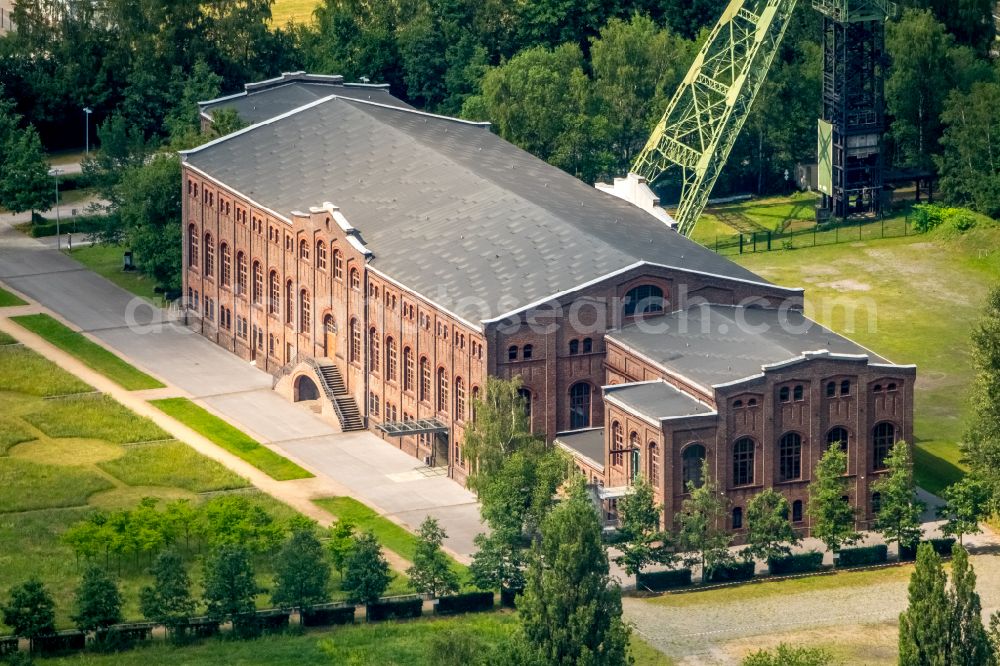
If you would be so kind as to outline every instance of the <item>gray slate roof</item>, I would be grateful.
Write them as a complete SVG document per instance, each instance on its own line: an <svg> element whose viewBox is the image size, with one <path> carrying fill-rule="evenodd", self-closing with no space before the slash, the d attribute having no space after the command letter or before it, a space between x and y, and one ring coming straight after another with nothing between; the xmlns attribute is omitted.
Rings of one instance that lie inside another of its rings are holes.
<svg viewBox="0 0 1000 666"><path fill-rule="evenodd" d="M260 204L284 215L332 201L359 232L374 256L373 267L472 323L490 320L644 261L765 284L764 279L667 228L652 216L565 173L492 134L486 126L334 96L297 111L185 153L185 161Z"/></svg>
<svg viewBox="0 0 1000 666"><path fill-rule="evenodd" d="M608 338L624 345L654 362L691 380L706 388L747 378L761 373L764 366L796 359L806 352L825 350L835 354L864 355L874 364L891 364L887 360L809 319L797 311L782 312L776 309L746 308L737 306L707 305L644 319L607 334Z"/></svg>
<svg viewBox="0 0 1000 666"><path fill-rule="evenodd" d="M239 94L199 103L200 111L210 117L217 109L234 109L245 123L252 124L262 122L333 94L404 108L413 108L391 95L387 86L345 83L342 76L317 76L294 72L266 82L247 84L245 92Z"/></svg>
<svg viewBox="0 0 1000 666"><path fill-rule="evenodd" d="M572 431L557 434L554 440L555 444L564 446L574 452L588 458L603 467L605 462L604 428L592 428L591 429Z"/></svg>
<svg viewBox="0 0 1000 666"><path fill-rule="evenodd" d="M630 411L654 421L670 418L714 414L715 410L662 380L657 381L618 385L604 387L604 397L612 402L617 402Z"/></svg>

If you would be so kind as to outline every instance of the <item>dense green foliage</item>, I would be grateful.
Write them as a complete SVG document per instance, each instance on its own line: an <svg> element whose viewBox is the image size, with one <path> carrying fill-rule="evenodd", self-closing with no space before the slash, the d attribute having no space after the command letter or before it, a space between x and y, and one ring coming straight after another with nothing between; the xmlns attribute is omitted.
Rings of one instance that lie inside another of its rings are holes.
<svg viewBox="0 0 1000 666"><path fill-rule="evenodd" d="M363 532L355 537L355 543L347 559L342 587L348 594L348 600L367 604L375 601L384 594L392 578L388 563L383 554L378 541L371 532Z"/></svg>
<svg viewBox="0 0 1000 666"><path fill-rule="evenodd" d="M746 539L747 547L746 552L752 557L767 560L781 557L789 554L792 546L797 545L799 541L790 523L790 505L785 497L772 489L766 489L752 498L747 504L745 517L747 530Z"/></svg>
<svg viewBox="0 0 1000 666"><path fill-rule="evenodd" d="M82 631L92 631L108 627L122 621L122 598L117 584L105 570L97 566L89 566L84 573L76 594L75 611L72 618L78 629Z"/></svg>
<svg viewBox="0 0 1000 666"><path fill-rule="evenodd" d="M819 648L799 647L781 643L773 650L757 650L746 656L742 662L742 666L827 666L834 663L833 657L825 651Z"/></svg>
<svg viewBox="0 0 1000 666"><path fill-rule="evenodd" d="M272 603L277 606L301 609L312 605L329 602L330 565L327 560L327 555L317 536L313 525L305 528L295 530L282 547L276 558L275 567L274 588L271 593Z"/></svg>
<svg viewBox="0 0 1000 666"><path fill-rule="evenodd" d="M193 614L195 609L195 603L191 593L191 582L181 557L176 551L168 550L158 555L150 571L153 578L153 583L142 588L140 595L140 608L144 617L151 621L163 624L169 628L175 627Z"/></svg>
<svg viewBox="0 0 1000 666"><path fill-rule="evenodd" d="M732 541L732 536L726 525L728 501L720 491L717 482L711 478L708 464L706 459L702 464L702 483L699 487L690 481L687 490L689 495L682 503L681 511L676 514L678 549L685 553L684 561L688 565L697 564L701 566L703 581L708 580L712 569L731 560L731 554L728 549Z"/></svg>
<svg viewBox="0 0 1000 666"><path fill-rule="evenodd" d="M451 566L450 560L440 547L447 535L435 518L428 516L419 527L419 540L413 560L413 565L406 571L412 585L418 592L436 597L456 592L459 587L459 581Z"/></svg>
<svg viewBox="0 0 1000 666"><path fill-rule="evenodd" d="M974 329L972 335L972 357L976 375L970 398L972 413L967 433L963 441L962 451L976 478L984 484L989 494L991 512L995 512L1000 501L1000 401L996 400L1000 392L1000 287L995 287L989 294L980 322Z"/></svg>
<svg viewBox="0 0 1000 666"><path fill-rule="evenodd" d="M53 598L43 584L37 578L32 578L12 588L9 593L9 600L2 607L3 623L12 628L15 635L30 640L42 635L53 633L55 619Z"/></svg>
<svg viewBox="0 0 1000 666"><path fill-rule="evenodd" d="M941 529L942 534L958 537L961 542L965 534L976 534L982 532L979 523L990 514L992 504L990 488L979 478L979 474L974 472L961 480L945 488L942 494L945 504L938 508L938 516L946 520Z"/></svg>
<svg viewBox="0 0 1000 666"><path fill-rule="evenodd" d="M897 543L901 546L912 547L917 543L922 535L921 516L926 505L916 498L916 489L913 482L913 465L909 445L904 442L899 442L892 448L886 462L889 473L872 483L872 491L879 494L880 506L873 529L882 535L886 543Z"/></svg>
<svg viewBox="0 0 1000 666"><path fill-rule="evenodd" d="M13 101L7 97L4 86L0 84L0 207L16 213L29 210L46 209L54 200L54 183L48 176L48 168L38 134L32 125L24 125L22 117L15 111Z"/></svg>
<svg viewBox="0 0 1000 666"><path fill-rule="evenodd" d="M638 576L644 567L656 564L668 564L675 558L670 549L669 534L661 528L662 506L655 504L653 487L641 476L633 484L633 491L618 501L618 507L620 518L619 539L616 545L621 554L615 558L615 563L623 567L629 575Z"/></svg>
<svg viewBox="0 0 1000 666"><path fill-rule="evenodd" d="M855 510L850 503L841 498L847 496L847 480L845 476L847 468L847 457L838 444L832 444L817 464L813 480L809 487L809 500L807 511L812 521L811 536L820 539L831 551L837 551L844 545L849 545L857 542L861 536L855 528Z"/></svg>
<svg viewBox="0 0 1000 666"><path fill-rule="evenodd" d="M223 620L255 611L255 596L260 591L255 579L254 569L249 550L239 545L224 545L212 552L204 561L203 596L208 617Z"/></svg>

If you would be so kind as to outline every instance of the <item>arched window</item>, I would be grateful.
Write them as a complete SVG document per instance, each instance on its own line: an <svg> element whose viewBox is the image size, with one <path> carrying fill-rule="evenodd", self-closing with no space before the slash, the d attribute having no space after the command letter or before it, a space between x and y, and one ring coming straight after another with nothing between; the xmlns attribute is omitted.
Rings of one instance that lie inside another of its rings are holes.
<svg viewBox="0 0 1000 666"><path fill-rule="evenodd" d="M688 444L682 452L682 483L684 492L689 492L690 487L701 487L704 481L702 472L703 463L706 457L706 450L705 446L699 443Z"/></svg>
<svg viewBox="0 0 1000 666"><path fill-rule="evenodd" d="M263 294L263 276L260 263L255 261L252 268L252 300L255 304L259 304L262 302Z"/></svg>
<svg viewBox="0 0 1000 666"><path fill-rule="evenodd" d="M380 365L380 344L378 332L373 326L369 331L369 372L378 372Z"/></svg>
<svg viewBox="0 0 1000 666"><path fill-rule="evenodd" d="M349 360L353 363L360 363L361 359L361 349L362 343L360 326L358 321L356 318L352 318L350 322L351 341L350 346Z"/></svg>
<svg viewBox="0 0 1000 666"><path fill-rule="evenodd" d="M421 380L419 396L420 401L430 402L431 398L431 373L429 361L425 356L420 359L420 372Z"/></svg>
<svg viewBox="0 0 1000 666"><path fill-rule="evenodd" d="M517 360L518 354L518 346L510 346L508 349L508 360L511 361Z"/></svg>
<svg viewBox="0 0 1000 666"><path fill-rule="evenodd" d="M212 238L211 234L205 234L205 246L204 250L205 254L204 270L205 276L214 277L214 264L215 248L212 242Z"/></svg>
<svg viewBox="0 0 1000 666"><path fill-rule="evenodd" d="M802 449L801 437L798 433L790 432L781 437L779 444L779 480L784 481L799 479L801 476L801 447Z"/></svg>
<svg viewBox="0 0 1000 666"><path fill-rule="evenodd" d="M317 267L322 270L327 270L327 252L325 243L322 241L317 241L316 246Z"/></svg>
<svg viewBox="0 0 1000 666"><path fill-rule="evenodd" d="M733 485L737 486L753 484L754 480L754 455L755 445L752 439L745 437L738 440L733 447Z"/></svg>
<svg viewBox="0 0 1000 666"><path fill-rule="evenodd" d="M232 275L232 260L231 251L229 245L223 242L220 247L221 267L221 274L220 279L222 286L231 287Z"/></svg>
<svg viewBox="0 0 1000 666"><path fill-rule="evenodd" d="M480 399L480 388L477 386L473 386L471 390L471 400L472 398L471 409L472 413L471 414L472 420L475 421L477 412L477 404Z"/></svg>
<svg viewBox="0 0 1000 666"><path fill-rule="evenodd" d="M649 442L647 450L648 470L647 475L651 485L655 488L659 485L660 476L659 471L659 455L658 444L654 441Z"/></svg>
<svg viewBox="0 0 1000 666"><path fill-rule="evenodd" d="M392 337L386 337L386 362L385 373L387 381L397 381L397 365L398 361L396 343Z"/></svg>
<svg viewBox="0 0 1000 666"><path fill-rule="evenodd" d="M404 367L403 380L403 388L407 391L413 391L414 387L415 370L413 353L411 347L405 347L403 351L403 363Z"/></svg>
<svg viewBox="0 0 1000 666"><path fill-rule="evenodd" d="M793 398L795 402L804 400L804 390L802 385L795 385L793 392Z"/></svg>
<svg viewBox="0 0 1000 666"><path fill-rule="evenodd" d="M612 444L611 459L612 465L619 467L623 464L624 435L622 427L618 421L614 421L611 428L612 434Z"/></svg>
<svg viewBox="0 0 1000 666"><path fill-rule="evenodd" d="M895 383L889 383L887 386L887 391L889 392L893 392L897 390L897 384Z"/></svg>
<svg viewBox="0 0 1000 666"><path fill-rule="evenodd" d="M845 396L850 395L851 389L851 384L850 380L842 380L840 387L840 395Z"/></svg>
<svg viewBox="0 0 1000 666"><path fill-rule="evenodd" d="M532 413L532 393L530 389L524 387L518 388L518 394L523 402L524 411L530 425Z"/></svg>
<svg viewBox="0 0 1000 666"><path fill-rule="evenodd" d="M299 293L299 331L303 333L309 333L311 330L311 310L310 299L308 291L304 289Z"/></svg>
<svg viewBox="0 0 1000 666"><path fill-rule="evenodd" d="M199 243L197 230L195 224L190 224L188 231L188 261L189 267L197 267L199 263Z"/></svg>
<svg viewBox="0 0 1000 666"><path fill-rule="evenodd" d="M575 355L579 353L579 340L574 339L569 342L569 355Z"/></svg>
<svg viewBox="0 0 1000 666"><path fill-rule="evenodd" d="M580 429L590 427L591 417L591 387L589 383L585 382L578 382L571 387L570 392L570 429Z"/></svg>
<svg viewBox="0 0 1000 666"><path fill-rule="evenodd" d="M269 296L268 309L269 313L276 315L280 312L280 284L277 272L272 270L269 274Z"/></svg>
<svg viewBox="0 0 1000 666"><path fill-rule="evenodd" d="M872 494L871 501L871 509L873 514L878 514L881 509L881 503L882 499L880 493L876 491Z"/></svg>
<svg viewBox="0 0 1000 666"><path fill-rule="evenodd" d="M757 406L758 402L756 398L750 398L747 402L747 406L749 407L753 407Z"/></svg>
<svg viewBox="0 0 1000 666"><path fill-rule="evenodd" d="M334 249L332 253L333 265L333 278L337 280L343 280L343 258L342 254L338 249Z"/></svg>
<svg viewBox="0 0 1000 666"><path fill-rule="evenodd" d="M788 386L784 386L779 389L779 401L784 403L790 401L790 390Z"/></svg>
<svg viewBox="0 0 1000 666"><path fill-rule="evenodd" d="M459 420L464 420L466 407L466 395L463 380L459 377L455 377L455 417Z"/></svg>
<svg viewBox="0 0 1000 666"><path fill-rule="evenodd" d="M743 525L743 509L740 507L736 507L732 509L732 529L741 529Z"/></svg>
<svg viewBox="0 0 1000 666"><path fill-rule="evenodd" d="M803 504L801 500L795 500L792 504L792 522L802 522L803 518Z"/></svg>
<svg viewBox="0 0 1000 666"><path fill-rule="evenodd" d="M640 447L638 433L634 431L632 431L629 436L630 464L629 479L634 482L639 473L640 463Z"/></svg>
<svg viewBox="0 0 1000 666"><path fill-rule="evenodd" d="M848 451L849 439L848 431L842 427L835 427L828 432L827 437L827 448L834 444L838 444L841 450L846 453Z"/></svg>
<svg viewBox="0 0 1000 666"><path fill-rule="evenodd" d="M533 353L533 346L530 344L525 344L522 349L522 358L525 360L531 360Z"/></svg>
<svg viewBox="0 0 1000 666"><path fill-rule="evenodd" d="M285 320L286 324L292 324L294 321L294 310L295 306L294 295L294 286L292 280L287 280L285 287L285 307L286 305Z"/></svg>
<svg viewBox="0 0 1000 666"><path fill-rule="evenodd" d="M236 263L237 277L237 294L245 294L247 290L247 262L245 253L241 251L237 253Z"/></svg>
<svg viewBox="0 0 1000 666"><path fill-rule="evenodd" d="M361 286L360 275L359 271L355 268L352 268L350 272L350 288L356 291L360 291Z"/></svg>
<svg viewBox="0 0 1000 666"><path fill-rule="evenodd" d="M307 260L309 259L309 245L306 240L302 239L299 243L299 255L300 259Z"/></svg>
<svg viewBox="0 0 1000 666"><path fill-rule="evenodd" d="M591 338L584 338L582 342L582 353L591 353L593 348L593 342Z"/></svg>
<svg viewBox="0 0 1000 666"><path fill-rule="evenodd" d="M653 285L641 285L628 291L623 301L624 307L624 315L627 317L641 314L662 312L664 308L663 290L658 287Z"/></svg>
<svg viewBox="0 0 1000 666"><path fill-rule="evenodd" d="M836 394L836 382L830 380L826 385L826 392L825 390L826 397L834 397Z"/></svg>
<svg viewBox="0 0 1000 666"><path fill-rule="evenodd" d="M438 368L437 375L437 384L438 394L437 410L440 412L444 412L448 411L448 403L449 399L448 395L449 387L447 374L445 368Z"/></svg>
<svg viewBox="0 0 1000 666"><path fill-rule="evenodd" d="M886 460L892 447L896 441L896 430L893 424L887 422L883 422L876 425L873 430L872 444L873 456L873 466L875 470L881 470L886 468Z"/></svg>

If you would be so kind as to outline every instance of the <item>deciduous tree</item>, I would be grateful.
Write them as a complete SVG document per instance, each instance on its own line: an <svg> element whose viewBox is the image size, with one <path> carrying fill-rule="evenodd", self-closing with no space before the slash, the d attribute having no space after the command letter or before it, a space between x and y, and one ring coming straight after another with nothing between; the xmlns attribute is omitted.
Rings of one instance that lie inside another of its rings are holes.
<svg viewBox="0 0 1000 666"><path fill-rule="evenodd" d="M298 529L292 533L276 557L274 587L271 596L272 603L280 606L300 609L329 601L330 596L329 592L330 566L326 559L323 547L316 535L314 529Z"/></svg>
<svg viewBox="0 0 1000 666"><path fill-rule="evenodd" d="M674 559L668 534L661 528L662 506L655 504L653 488L642 476L633 483L632 491L618 501L618 511L620 516L619 539L616 546L622 554L614 558L615 563L623 567L629 575L636 576L647 566L657 564L670 564Z"/></svg>
<svg viewBox="0 0 1000 666"><path fill-rule="evenodd" d="M1000 503L1000 399L1000 295L1000 284L990 291L980 322L972 332L972 359L976 374L970 397L972 413L967 431L962 444L962 451L971 468L974 478L985 486L990 500L989 512L994 512ZM962 490L968 499L974 499L977 488L973 486ZM979 137L978 142L987 142L992 139L988 135ZM1000 162L997 166L998 181L1000 185ZM995 99L1000 103L1000 85ZM967 507L971 508L976 503L966 503ZM970 104L978 103L969 99Z"/></svg>
<svg viewBox="0 0 1000 666"><path fill-rule="evenodd" d="M519 393L521 382L519 377L509 380L489 376L481 399L473 399L473 422L465 432L463 451L471 471L468 481L469 487L478 492L502 466L513 453L526 447L538 439L531 434L525 400Z"/></svg>
<svg viewBox="0 0 1000 666"><path fill-rule="evenodd" d="M344 575L344 570L349 555L354 546L354 538L355 534L354 525L349 521L341 519L331 526L327 546L334 567L342 580Z"/></svg>
<svg viewBox="0 0 1000 666"><path fill-rule="evenodd" d="M991 501L988 487L977 476L974 471L946 488L941 494L946 503L938 509L938 517L946 519L941 528L942 535L958 537L960 543L964 543L964 535L981 533L980 522L988 516Z"/></svg>
<svg viewBox="0 0 1000 666"><path fill-rule="evenodd" d="M348 595L349 601L367 604L377 601L384 593L392 579L389 565L383 554L379 542L371 532L363 532L356 537L354 546L347 560L346 570L341 587Z"/></svg>
<svg viewBox="0 0 1000 666"><path fill-rule="evenodd" d="M435 518L428 516L421 525L418 535L418 543L414 554L413 565L406 571L412 585L418 592L436 597L456 592L459 586L458 575L452 570L450 560L440 547L447 535Z"/></svg>
<svg viewBox="0 0 1000 666"><path fill-rule="evenodd" d="M260 591L256 583L254 569L248 548L237 545L224 545L219 547L206 558L204 565L204 598L208 616L221 620L255 612L255 596Z"/></svg>
<svg viewBox="0 0 1000 666"><path fill-rule="evenodd" d="M879 479L872 484L872 491L879 494L880 506L875 521L874 530L882 535L887 544L895 542L902 547L914 547L922 536L921 517L925 504L916 498L916 490L913 480L913 465L910 446L902 441L895 444L886 460L888 474Z"/></svg>
<svg viewBox="0 0 1000 666"><path fill-rule="evenodd" d="M702 475L703 483L699 486L690 481L687 490L689 496L683 501L681 511L676 515L678 548L687 553L685 560L689 565L697 563L701 567L703 581L708 579L713 568L730 560L731 556L728 549L732 541L732 536L726 528L726 509L729 501L719 491L717 483L711 478L707 460L702 462Z"/></svg>
<svg viewBox="0 0 1000 666"><path fill-rule="evenodd" d="M22 117L14 111L14 102L6 96L4 87L0 84L0 206L14 213L48 209L54 200L54 181L48 175L48 167L39 137L33 126L29 125L22 127Z"/></svg>
<svg viewBox="0 0 1000 666"><path fill-rule="evenodd" d="M855 527L855 511L850 502L844 499L847 495L846 477L847 458L838 443L829 447L817 464L813 480L809 487L809 500L807 511L812 521L811 535L822 541L830 551L835 552L845 545L856 543L862 537Z"/></svg>
<svg viewBox="0 0 1000 666"><path fill-rule="evenodd" d="M746 538L748 555L764 560L780 557L789 554L792 546L796 545L799 541L789 520L790 508L787 499L781 494L771 489L766 489L756 495L747 503L745 519L747 530Z"/></svg>
<svg viewBox="0 0 1000 666"><path fill-rule="evenodd" d="M140 609L144 617L153 622L165 625L171 631L193 614L195 609L195 602L191 593L191 582L180 555L169 549L157 556L150 571L154 579L152 585L144 586L140 593Z"/></svg>
<svg viewBox="0 0 1000 666"><path fill-rule="evenodd" d="M80 585L76 590L75 609L71 617L79 630L87 632L106 628L122 621L122 601L120 592L116 583L103 569L91 565L84 572Z"/></svg>
<svg viewBox="0 0 1000 666"><path fill-rule="evenodd" d="M3 623L12 629L15 635L27 639L32 646L37 637L55 633L55 605L51 595L40 580L34 577L10 589L8 602L2 608Z"/></svg>

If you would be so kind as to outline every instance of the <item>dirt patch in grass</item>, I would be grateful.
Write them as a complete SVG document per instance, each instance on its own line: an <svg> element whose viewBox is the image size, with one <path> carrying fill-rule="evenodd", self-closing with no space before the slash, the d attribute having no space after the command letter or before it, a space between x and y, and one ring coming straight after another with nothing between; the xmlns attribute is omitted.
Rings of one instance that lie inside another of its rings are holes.
<svg viewBox="0 0 1000 666"><path fill-rule="evenodd" d="M123 447L98 439L64 438L52 439L46 438L20 444L11 449L10 456L16 458L61 466L87 466L116 459L124 454Z"/></svg>
<svg viewBox="0 0 1000 666"><path fill-rule="evenodd" d="M897 664L898 654L898 625L894 623L844 625L755 636L727 642L721 650L737 662L751 652L762 649L774 649L781 643L797 646L820 648L829 653L838 664L863 664L873 666L888 666Z"/></svg>

